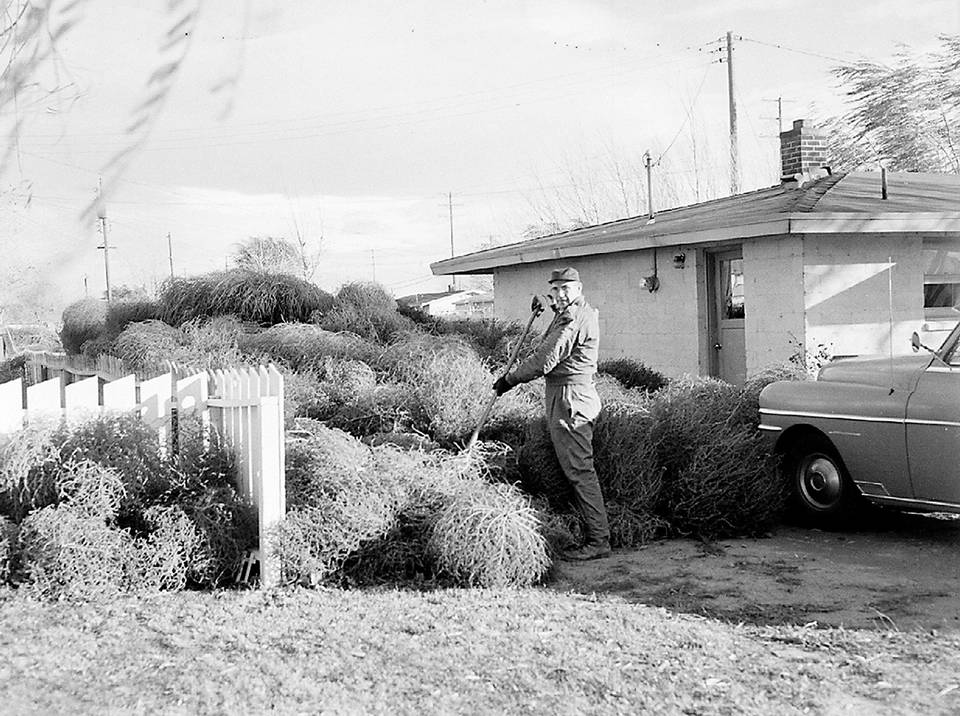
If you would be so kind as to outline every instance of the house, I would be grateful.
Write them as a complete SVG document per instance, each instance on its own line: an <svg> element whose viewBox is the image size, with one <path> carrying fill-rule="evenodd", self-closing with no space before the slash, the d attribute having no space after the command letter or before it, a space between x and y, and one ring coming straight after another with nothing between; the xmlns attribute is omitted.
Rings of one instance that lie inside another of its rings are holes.
<svg viewBox="0 0 960 716"><path fill-rule="evenodd" d="M463 298L458 299L454 302L455 310L455 314L458 318L475 319L493 318L495 309L494 306L494 295L492 292L480 291Z"/></svg>
<svg viewBox="0 0 960 716"><path fill-rule="evenodd" d="M483 302L479 297L486 293L478 289L470 289L466 290L450 290L443 292L413 294L396 299L399 305L418 308L428 315L450 318L463 318L473 310L471 302L476 300L481 306ZM492 306L489 311L492 315Z"/></svg>
<svg viewBox="0 0 960 716"><path fill-rule="evenodd" d="M955 307L960 299L960 176L877 172L832 173L827 165L822 135L799 119L781 136L782 180L779 185L711 201L579 229L445 259L431 265L435 275L493 274L496 318L521 320L528 314L531 294L545 292L550 269L570 264L579 269L587 298L601 313L601 359L631 356L672 377L682 374L711 375L738 384L765 367L795 357L818 358L869 353L900 354L911 351L909 337L915 329L927 345L936 345L960 316Z"/></svg>

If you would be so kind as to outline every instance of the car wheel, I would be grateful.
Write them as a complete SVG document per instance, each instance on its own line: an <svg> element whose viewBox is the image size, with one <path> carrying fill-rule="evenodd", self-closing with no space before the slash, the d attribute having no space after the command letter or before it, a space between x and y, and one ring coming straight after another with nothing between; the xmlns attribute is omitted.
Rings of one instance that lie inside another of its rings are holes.
<svg viewBox="0 0 960 716"><path fill-rule="evenodd" d="M808 440L796 446L784 457L784 475L789 481L794 515L804 521L818 523L825 526L838 526L839 520L848 514L856 498L856 492L834 448L824 440Z"/></svg>

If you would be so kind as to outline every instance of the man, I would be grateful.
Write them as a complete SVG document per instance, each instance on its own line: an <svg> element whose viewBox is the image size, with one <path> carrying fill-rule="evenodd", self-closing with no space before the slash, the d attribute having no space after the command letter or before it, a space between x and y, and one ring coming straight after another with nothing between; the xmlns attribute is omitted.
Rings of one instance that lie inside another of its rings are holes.
<svg viewBox="0 0 960 716"><path fill-rule="evenodd" d="M584 301L579 273L574 267L553 270L550 277L552 307L556 314L534 353L516 368L497 380L493 387L499 396L517 385L545 376L545 412L553 445L565 476L570 483L584 524L585 540L583 546L565 551L563 557L569 560L587 560L610 555L609 528L603 498L593 463L593 423L602 407L594 382L598 359L599 329L598 312ZM542 310L543 300L534 296L532 309Z"/></svg>

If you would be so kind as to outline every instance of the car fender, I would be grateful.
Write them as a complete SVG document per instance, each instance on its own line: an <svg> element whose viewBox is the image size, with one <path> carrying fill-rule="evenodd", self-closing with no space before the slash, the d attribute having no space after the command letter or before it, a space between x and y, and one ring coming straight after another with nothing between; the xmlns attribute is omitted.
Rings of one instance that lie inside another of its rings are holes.
<svg viewBox="0 0 960 716"><path fill-rule="evenodd" d="M825 381L779 381L766 386L760 394L760 429L771 438L775 451L783 452L794 447L796 441L812 431L825 435L838 453L852 480L866 494L886 494L907 497L912 496L906 454L906 404L910 393L908 389L856 383Z"/></svg>

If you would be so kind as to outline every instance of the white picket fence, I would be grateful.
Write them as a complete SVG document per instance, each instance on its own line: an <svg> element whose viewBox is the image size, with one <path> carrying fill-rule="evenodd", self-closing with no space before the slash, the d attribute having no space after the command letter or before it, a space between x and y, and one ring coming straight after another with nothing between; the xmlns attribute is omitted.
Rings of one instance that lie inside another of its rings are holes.
<svg viewBox="0 0 960 716"><path fill-rule="evenodd" d="M141 382L131 375L107 382L95 375L69 384L60 376L26 387L20 378L0 385L0 435L16 432L31 420L60 419L69 421L114 412L136 412L144 421L158 429L163 445L167 443L179 416L196 415L219 432L236 453L239 467L239 491L256 506L259 517L259 549L251 556L259 561L262 586L274 586L279 580L279 567L270 536L271 530L286 514L283 419L284 387L282 374L272 365L266 367L202 371L180 378L174 371Z"/></svg>

